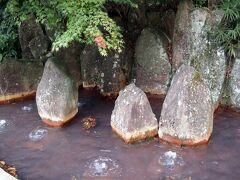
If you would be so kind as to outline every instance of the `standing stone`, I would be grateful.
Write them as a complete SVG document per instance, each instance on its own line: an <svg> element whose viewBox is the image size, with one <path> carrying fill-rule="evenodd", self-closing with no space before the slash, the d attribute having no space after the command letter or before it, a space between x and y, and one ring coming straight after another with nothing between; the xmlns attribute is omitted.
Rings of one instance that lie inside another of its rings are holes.
<svg viewBox="0 0 240 180"><path fill-rule="evenodd" d="M119 95L115 103L115 106L111 116L111 126L114 131L127 143L131 143L153 137L157 134L158 126L157 119L153 113L147 97L143 91L135 86L134 84L129 84L131 85L126 86L124 90L120 91Z"/></svg>
<svg viewBox="0 0 240 180"><path fill-rule="evenodd" d="M39 85L37 89L36 97L36 101L39 115L45 123L51 126L61 126L70 120L77 114L78 110L77 104L78 100L78 90L77 86L75 82L70 75L65 66L65 64L57 59L51 58L46 62L43 75Z"/></svg>
<svg viewBox="0 0 240 180"><path fill-rule="evenodd" d="M218 25L223 17L222 11L215 11L210 14L207 10L203 9L197 9L190 13L190 30L188 38L189 38L189 58L190 64L202 73L204 81L208 85L211 92L213 102L215 110L218 107L222 93L223 85L225 77L226 71L226 59L223 47L218 47L211 36L209 36L209 32Z"/></svg>
<svg viewBox="0 0 240 180"><path fill-rule="evenodd" d="M166 94L170 80L171 72L171 66L168 60L168 56L166 50L168 42L164 37L164 35L161 36L149 29L144 29L141 34L137 41L135 50L136 66L136 85L142 89L145 92L153 94L157 94L162 95Z"/></svg>
<svg viewBox="0 0 240 180"><path fill-rule="evenodd" d="M227 82L225 89L225 95L222 102L225 105L227 105L233 108L238 111L240 110L240 50L236 56L235 61L232 68L231 73L226 82Z"/></svg>
<svg viewBox="0 0 240 180"><path fill-rule="evenodd" d="M37 23L35 18L32 14L28 19L21 23L21 24L18 30L19 36L20 46L21 44L22 56L24 58L31 59L35 58L36 59L41 59L46 54L48 50L49 44L47 36L45 36L43 31L39 23Z"/></svg>
<svg viewBox="0 0 240 180"><path fill-rule="evenodd" d="M84 50L81 57L81 69L83 80L83 87L88 88L98 86L100 89L103 96L113 96L117 95L122 88L124 88L127 82L130 78L130 74L132 66L133 56L133 50L130 48L123 48L121 53L114 51L110 51L106 57L100 56L97 46L87 46Z"/></svg>
<svg viewBox="0 0 240 180"><path fill-rule="evenodd" d="M12 59L8 59L1 63L0 64L0 104L11 102L20 99L24 99L24 98L33 96L34 97L43 72L43 66L38 63L36 59L31 62L27 62L26 58L21 60Z"/></svg>
<svg viewBox="0 0 240 180"><path fill-rule="evenodd" d="M188 34L189 14L190 10L193 8L193 4L191 0L181 0L179 4L175 20L175 24L173 36L173 66L175 70L177 70L183 60L187 59L188 53L187 48L188 50L188 42L186 42L186 41Z"/></svg>
<svg viewBox="0 0 240 180"><path fill-rule="evenodd" d="M182 64L190 65L200 71L206 84L208 85L211 91L212 98L215 109L218 107L222 93L223 85L225 77L226 71L226 59L225 54L223 48L216 45L214 37L209 33L214 30L221 21L223 17L223 12L218 10L210 12L207 9L199 8L192 11L188 13L188 21L184 30L182 37L185 37L180 41L185 45L178 48L173 47L173 64L175 64L175 68L177 68ZM177 56L177 54L181 54L181 56ZM177 36L176 34L175 38L176 40ZM185 18L183 17L177 17L180 18ZM178 27L178 25L175 26Z"/></svg>
<svg viewBox="0 0 240 180"><path fill-rule="evenodd" d="M182 65L177 71L173 78L172 82L167 95L164 101L159 122L159 129L158 133L160 138L171 143L182 145L194 145L208 142L212 132L213 126L213 118L214 110L212 102L211 95L210 91L208 87L204 82L201 74L192 67L188 66Z"/></svg>

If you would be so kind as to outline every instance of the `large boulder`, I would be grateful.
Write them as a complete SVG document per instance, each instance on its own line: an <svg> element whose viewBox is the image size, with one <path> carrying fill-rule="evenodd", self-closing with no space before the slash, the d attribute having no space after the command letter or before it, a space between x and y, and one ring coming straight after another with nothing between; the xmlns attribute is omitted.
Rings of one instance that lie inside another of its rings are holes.
<svg viewBox="0 0 240 180"><path fill-rule="evenodd" d="M240 50L236 57L232 67L230 75L227 77L226 81L226 85L224 91L223 99L221 104L229 106L238 111L240 111Z"/></svg>
<svg viewBox="0 0 240 180"><path fill-rule="evenodd" d="M150 29L144 29L141 34L137 41L135 49L136 67L136 85L140 88L145 92L153 94L157 94L162 95L166 94L170 82L171 72L171 65L168 59L168 56L166 50L168 43L168 41L163 34L161 35L157 34L157 33Z"/></svg>
<svg viewBox="0 0 240 180"><path fill-rule="evenodd" d="M153 137L157 134L158 126L157 119L153 113L147 97L143 91L135 86L134 84L129 84L131 85L126 86L124 90L120 91L119 95L115 103L115 106L111 116L111 126L113 130L127 143L131 143Z"/></svg>
<svg viewBox="0 0 240 180"><path fill-rule="evenodd" d="M79 44L81 43L74 42L72 43L71 43L69 47L65 48L61 48L55 55L57 58L65 63L70 73L76 82L78 86L82 84L81 68L80 57L81 53L83 49L83 45Z"/></svg>
<svg viewBox="0 0 240 180"><path fill-rule="evenodd" d="M190 13L190 30L188 38L189 38L189 58L188 60L190 64L202 73L204 81L209 86L211 93L213 102L215 109L218 107L221 98L226 71L227 60L225 56L224 50L222 47L218 47L214 41L214 40L209 34L210 30L214 29L221 21L223 15L221 11L215 11L210 14L207 10L203 9L197 9Z"/></svg>
<svg viewBox="0 0 240 180"><path fill-rule="evenodd" d="M172 82L166 97L164 101L159 122L159 129L158 133L160 138L171 143L182 145L194 145L208 142L212 132L213 128L213 118L214 110L212 102L211 95L210 91L208 87L204 82L201 74L192 67L184 65L182 65L177 71L173 78Z"/></svg>
<svg viewBox="0 0 240 180"><path fill-rule="evenodd" d="M132 66L133 58L133 50L129 47L123 49L121 53L114 51L110 51L106 57L101 56L96 46L89 46L85 48L81 57L81 68L83 80L83 87L89 88L97 86L100 88L102 95L107 96L114 96L118 94L121 89L125 87L126 83L130 80L130 74Z"/></svg>
<svg viewBox="0 0 240 180"><path fill-rule="evenodd" d="M222 47L217 46L215 42L213 37L209 34L211 30L215 29L221 21L223 17L223 12L218 10L211 12L205 9L199 8L192 11L188 13L188 20L184 31L182 37L183 37L180 43L185 44L182 46L173 46L173 61L175 65L175 68L177 68L182 64L186 64L192 66L202 73L204 81L210 88L215 109L218 107L222 92L226 71L226 59L224 51ZM175 40L179 36L175 35ZM177 17L180 18L185 18L183 17ZM176 25L177 27L181 25Z"/></svg>
<svg viewBox="0 0 240 180"><path fill-rule="evenodd" d="M77 103L78 101L78 88L75 81L71 76L66 67L64 63L55 58L51 58L46 62L42 78L38 86L36 96L36 101L39 115L45 123L51 126L61 126L72 119L76 115L78 111Z"/></svg>
<svg viewBox="0 0 240 180"><path fill-rule="evenodd" d="M34 16L32 14L28 19L21 23L21 24L18 30L20 43L22 52L22 57L24 58L31 59L36 58L34 59L38 59L45 58L43 57L47 54L49 46L49 42L47 37L44 33L42 28L40 24L36 22L36 20Z"/></svg>
<svg viewBox="0 0 240 180"><path fill-rule="evenodd" d="M42 74L43 70L43 66L38 63L34 60L31 62L28 60L23 59L20 61L21 60L12 59L8 59L1 63L0 64L0 104L10 102L18 99L22 99L30 96L34 96L36 92L38 84L40 81Z"/></svg>

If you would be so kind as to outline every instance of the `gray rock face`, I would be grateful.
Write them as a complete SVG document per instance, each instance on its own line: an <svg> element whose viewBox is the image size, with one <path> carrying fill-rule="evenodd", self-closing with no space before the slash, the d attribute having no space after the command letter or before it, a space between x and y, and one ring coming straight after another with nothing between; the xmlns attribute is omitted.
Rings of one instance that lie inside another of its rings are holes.
<svg viewBox="0 0 240 180"><path fill-rule="evenodd" d="M74 42L67 48L63 48L59 50L56 54L57 59L58 59L64 62L66 65L70 73L76 82L78 86L82 84L81 68L80 57L82 50L83 52L83 47L81 44Z"/></svg>
<svg viewBox="0 0 240 180"><path fill-rule="evenodd" d="M160 36L156 33L149 29L144 29L141 34L137 42L135 50L136 66L136 85L141 88L145 92L153 94L166 94L171 74L171 66L168 60L168 56L166 51L167 43L168 42L164 37L164 35Z"/></svg>
<svg viewBox="0 0 240 180"><path fill-rule="evenodd" d="M78 90L77 86L75 82L66 69L65 65L57 59L51 58L46 62L43 75L41 80L37 89L36 100L39 115L45 123L51 126L61 126L65 123L73 118L77 114L78 110L77 104L78 100Z"/></svg>
<svg viewBox="0 0 240 180"><path fill-rule="evenodd" d="M202 73L204 81L209 87L211 91L214 107L217 108L221 97L226 71L226 59L224 51L222 47L217 47L212 36L209 36L209 32L215 28L220 23L223 16L222 11L217 10L210 13L210 12L205 9L198 8L194 10L188 14L188 21L184 30L183 35L184 39L180 42L184 44L184 46L178 48L173 48L174 54L181 54L181 56L173 55L173 59L176 68L182 64L186 64L192 66Z"/></svg>
<svg viewBox="0 0 240 180"><path fill-rule="evenodd" d="M124 48L122 52L118 53L114 51L109 52L108 56L104 57L99 54L97 47L93 46L89 46L85 48L81 57L81 68L83 79L83 86L87 88L97 86L99 87L103 95L113 95L117 94L121 89L125 87L126 83L129 79L131 70L133 57L133 53L132 49L128 48Z"/></svg>
<svg viewBox="0 0 240 180"><path fill-rule="evenodd" d="M188 53L187 48L188 50L188 42L186 42L186 41L188 34L189 14L189 13L193 6L193 4L191 0L181 0L179 4L175 20L175 24L173 36L173 66L175 70L177 70L183 60L187 59Z"/></svg>
<svg viewBox="0 0 240 180"><path fill-rule="evenodd" d="M225 91L226 91L228 97L227 98L227 104L235 109L240 110L240 53L236 58L230 75L229 78L228 84Z"/></svg>
<svg viewBox="0 0 240 180"><path fill-rule="evenodd" d="M101 63L101 57L98 51L98 50L97 46L93 46L95 45L91 46L86 46L83 51L80 58L81 60L81 70L83 82L83 87L86 88L90 88L101 85L100 84L101 70L100 71Z"/></svg>
<svg viewBox="0 0 240 180"><path fill-rule="evenodd" d="M10 102L14 100L22 98L33 95L36 92L38 84L40 81L43 71L43 66L36 62L23 62L27 60L21 60L21 62L16 60L12 60L8 59L10 60L5 60L4 62L0 63L0 103Z"/></svg>
<svg viewBox="0 0 240 180"><path fill-rule="evenodd" d="M199 9L193 11L190 15L190 25L189 42L190 46L189 51L189 63L198 70L202 73L204 81L209 86L211 93L213 102L215 109L218 107L222 92L226 71L226 59L224 51L222 47L217 47L212 38L209 38L209 31L214 28L216 24L220 23L223 16L220 13L220 11L212 12L213 16L211 16L207 10ZM218 16L218 18L215 17Z"/></svg>
<svg viewBox="0 0 240 180"><path fill-rule="evenodd" d="M182 65L177 71L173 78L172 82L167 95L164 101L161 113L159 124L159 129L158 133L160 138L169 142L181 145L193 145L207 142L211 135L213 127L213 116L214 110L212 102L211 95L209 88L205 84L202 77L200 73L196 71L193 67Z"/></svg>
<svg viewBox="0 0 240 180"><path fill-rule="evenodd" d="M133 84L129 84L131 85L126 86L124 90L120 91L119 95L115 103L115 106L111 116L111 126L113 129L125 142L130 143L148 138L153 137L157 134L158 125L157 120L155 116L152 111L151 107L147 98L144 92Z"/></svg>
<svg viewBox="0 0 240 180"><path fill-rule="evenodd" d="M30 16L28 20L24 21L20 26L18 30L19 32L19 38L22 51L22 57L24 58L31 59L35 58L36 59L41 59L46 54L48 50L49 44L47 36L45 36L41 27L40 24L36 23L36 20L34 16L32 16L34 15Z"/></svg>

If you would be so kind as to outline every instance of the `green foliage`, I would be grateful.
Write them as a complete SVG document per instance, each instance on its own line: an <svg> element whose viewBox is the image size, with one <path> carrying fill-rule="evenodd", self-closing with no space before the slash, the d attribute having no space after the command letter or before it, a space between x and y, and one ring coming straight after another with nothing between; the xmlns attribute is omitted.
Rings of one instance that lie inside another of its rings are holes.
<svg viewBox="0 0 240 180"><path fill-rule="evenodd" d="M223 21L220 26L220 27L217 28L216 33L216 39L219 44L223 45L225 49L229 56L235 57L236 55L236 49L240 47L240 1L238 0L224 0L220 6L219 8L223 10L224 12L224 17Z"/></svg>
<svg viewBox="0 0 240 180"><path fill-rule="evenodd" d="M99 50L102 55L107 55L108 50L113 49L117 51L121 51L123 44L122 36L120 27L109 17L104 5L109 2L122 3L126 3L132 5L137 5L130 0L67 0L53 0L55 1L47 0L8 0L7 6L4 10L4 14L8 14L11 15L11 18L2 20L3 24L7 24L11 23L14 26L19 26L29 15L34 14L36 17L38 22L42 24L46 24L55 31L55 41L53 42L52 49L53 51L57 51L61 48L68 47L72 41L77 41L86 44L90 44L97 43ZM16 35L16 28L13 28L15 34L8 41L14 42ZM6 47L6 42L1 42L0 47ZM6 30L0 34L6 38ZM4 27L1 23L1 28Z"/></svg>
<svg viewBox="0 0 240 180"><path fill-rule="evenodd" d="M9 13L3 12L3 9L0 9L0 62L3 61L4 58L11 57L17 57L17 51L19 47L18 41L17 26L16 27L14 20L15 22L13 15L12 17Z"/></svg>
<svg viewBox="0 0 240 180"><path fill-rule="evenodd" d="M206 5L208 1L209 0L194 0L193 2L196 7L202 7L206 6Z"/></svg>

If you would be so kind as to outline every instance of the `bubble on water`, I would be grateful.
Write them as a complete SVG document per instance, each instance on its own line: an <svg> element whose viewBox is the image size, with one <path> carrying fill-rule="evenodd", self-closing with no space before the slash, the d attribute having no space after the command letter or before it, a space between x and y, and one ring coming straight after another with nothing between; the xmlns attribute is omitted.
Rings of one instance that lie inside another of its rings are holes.
<svg viewBox="0 0 240 180"><path fill-rule="evenodd" d="M27 111L28 112L32 111L33 108L32 105L27 105L29 106L23 106L22 109L23 111Z"/></svg>
<svg viewBox="0 0 240 180"><path fill-rule="evenodd" d="M47 129L40 127L39 127L35 129L29 133L29 139L33 141L39 141L45 137L47 135L48 131Z"/></svg>
<svg viewBox="0 0 240 180"><path fill-rule="evenodd" d="M160 157L158 161L159 164L170 169L172 169L176 167L176 166L180 166L184 165L184 163L183 158L179 156L176 152L172 151L168 151L166 152L161 156Z"/></svg>
<svg viewBox="0 0 240 180"><path fill-rule="evenodd" d="M87 169L86 170L84 173L84 176L87 177L116 177L121 175L122 169L117 161L112 159L109 157L97 156L99 157L94 158L90 160L89 161L86 166Z"/></svg>
<svg viewBox="0 0 240 180"><path fill-rule="evenodd" d="M6 132L10 126L12 124L10 122L4 119L0 119L0 134Z"/></svg>
<svg viewBox="0 0 240 180"><path fill-rule="evenodd" d="M79 108L89 108L93 107L93 102L92 104L91 100L87 99L79 99L78 103L77 104Z"/></svg>

